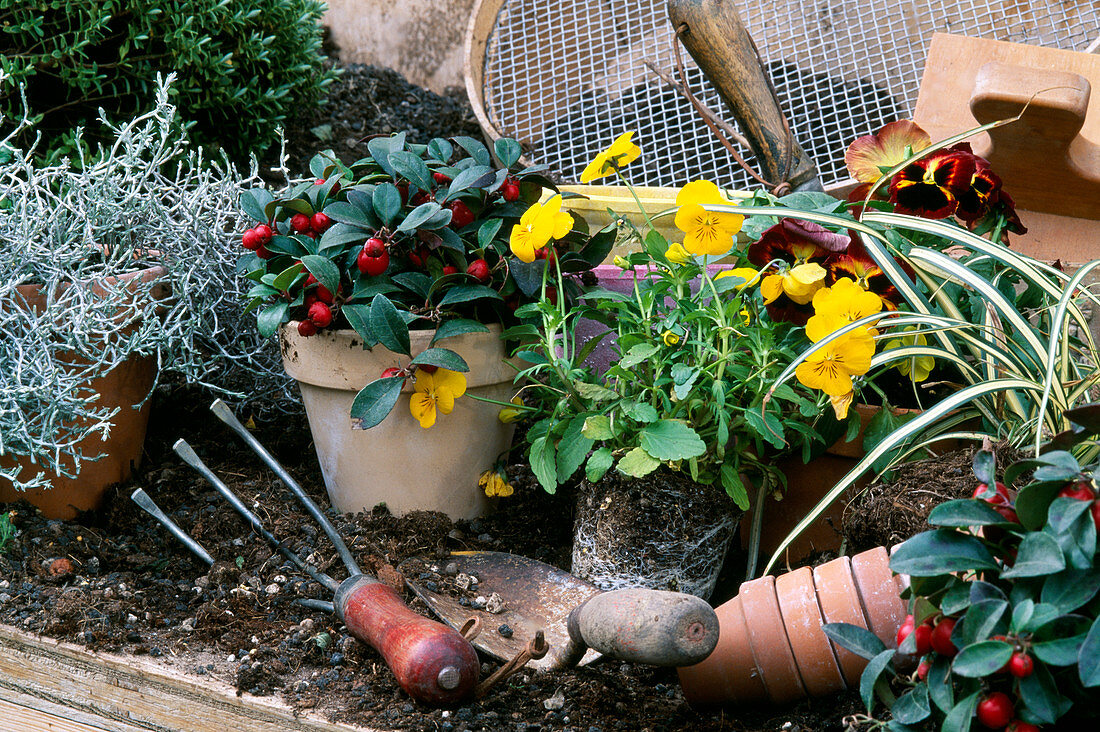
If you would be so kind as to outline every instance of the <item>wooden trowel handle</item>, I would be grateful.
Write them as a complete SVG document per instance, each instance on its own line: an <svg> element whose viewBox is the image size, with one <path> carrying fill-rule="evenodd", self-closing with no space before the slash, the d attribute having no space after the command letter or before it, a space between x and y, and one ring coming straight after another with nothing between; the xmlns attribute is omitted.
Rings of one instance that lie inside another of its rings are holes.
<svg viewBox="0 0 1100 732"><path fill-rule="evenodd" d="M686 31L680 37L692 57L732 110L753 149L764 179L778 183L786 179L795 190L822 190L817 170L809 156L792 137L789 150L783 113L773 96L750 37L741 20L732 0L669 0L668 5L670 19L674 30L686 25ZM789 173L784 176L789 162Z"/></svg>
<svg viewBox="0 0 1100 732"><path fill-rule="evenodd" d="M708 603L697 597L681 593L643 589L623 589L597 594L572 611L568 619L568 628L571 640L582 656L586 646L616 659L659 666L684 666L697 664L709 655L718 641L719 625L716 614Z"/></svg>
<svg viewBox="0 0 1100 732"><path fill-rule="evenodd" d="M401 597L391 588L365 575L357 575L343 581L333 601L337 614L353 636L375 648L384 658L400 686L415 699L433 705L452 705L471 698L478 680L480 665L476 652L467 640L453 629L416 613L406 606Z"/></svg>

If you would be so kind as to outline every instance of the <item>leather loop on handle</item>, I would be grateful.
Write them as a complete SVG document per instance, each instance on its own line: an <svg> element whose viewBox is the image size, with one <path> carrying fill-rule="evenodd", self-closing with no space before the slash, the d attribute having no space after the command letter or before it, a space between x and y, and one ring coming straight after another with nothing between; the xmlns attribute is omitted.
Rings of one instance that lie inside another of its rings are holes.
<svg viewBox="0 0 1100 732"><path fill-rule="evenodd" d="M792 188L804 190L823 190L816 167L808 155L789 134L783 113L779 107L759 59L753 42L742 22L732 0L668 0L668 10L673 29L687 28L679 37L697 64L731 109L753 149L764 178L777 184L787 181Z"/></svg>
<svg viewBox="0 0 1100 732"><path fill-rule="evenodd" d="M658 666L684 666L699 663L711 653L718 641L719 624L715 612L707 602L695 596L680 593L645 589L625 589L602 593L594 596L571 612L567 622L571 639L579 648L589 647L616 659Z"/></svg>
<svg viewBox="0 0 1100 732"><path fill-rule="evenodd" d="M334 604L338 615L353 636L375 648L384 658L399 684L410 696L424 703L441 706L452 705L472 697L479 677L480 665L477 655L471 644L456 631L443 624L420 615L409 609L395 590L364 575L358 575L345 580L336 594Z"/></svg>

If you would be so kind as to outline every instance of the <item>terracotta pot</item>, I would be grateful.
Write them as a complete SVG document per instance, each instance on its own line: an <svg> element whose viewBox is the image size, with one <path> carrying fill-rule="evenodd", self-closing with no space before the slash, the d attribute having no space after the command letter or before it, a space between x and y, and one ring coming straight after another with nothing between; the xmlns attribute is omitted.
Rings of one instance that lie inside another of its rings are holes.
<svg viewBox="0 0 1100 732"><path fill-rule="evenodd" d="M803 462L799 456L788 456L778 460L777 465L788 479L787 491L781 501L766 500L761 535L760 556L766 560L795 526L866 454L862 448L863 436L871 420L882 407L856 403L853 407L860 419L860 430L852 441L839 440L827 449L825 453L807 463ZM844 503L838 499L787 548L786 561L796 563L819 551L838 551L842 538L840 532ZM740 534L743 548L747 549L753 513L751 508L742 520ZM869 484L872 475L866 474L852 486L857 490ZM900 413L913 410L896 410Z"/></svg>
<svg viewBox="0 0 1100 732"><path fill-rule="evenodd" d="M833 644L820 628L825 622L846 622L870 629L889 647L895 647L895 635L906 613L906 603L899 597L907 579L890 573L887 550L880 547L849 558L844 556L813 569L803 568L776 578L768 576L742 584L739 595L716 609L720 624L718 645L705 662L678 670L685 697L693 705L728 704L788 703L808 695L819 696L858 687L860 675L867 661Z"/></svg>
<svg viewBox="0 0 1100 732"><path fill-rule="evenodd" d="M661 469L643 478L630 478L611 471L596 483L582 482L578 495L571 572L605 590L640 587L681 592L707 598L711 595L736 526L738 510L719 487L697 484L685 474Z"/></svg>
<svg viewBox="0 0 1100 732"><path fill-rule="evenodd" d="M101 505L109 487L128 480L140 462L149 418L149 402L145 401L155 381L156 361L154 357L133 357L104 375L89 382L88 390L99 395L97 406L120 409L113 418L107 440L94 435L77 444L81 452L87 456L103 455L98 460L82 462L76 479L48 473L52 488L17 491L10 482L0 479L0 503L24 499L36 506L49 518L72 520L79 512L96 509ZM126 283L128 291L136 292L143 285L162 279L168 271L161 265L104 281ZM39 286L24 285L17 288L24 302L18 304L40 312L45 308L47 298ZM25 473L35 474L43 469L25 457L16 460L0 458L0 466L18 465ZM167 295L167 286L155 283L150 290L151 297L159 299ZM102 281L89 284L93 291L102 294L105 290ZM144 402L139 409L134 406Z"/></svg>
<svg viewBox="0 0 1100 732"><path fill-rule="evenodd" d="M456 352L468 363L467 395L457 399L452 414L439 416L432 428L422 428L409 411L412 382L407 383L394 409L383 422L365 431L355 428L349 414L357 392L386 368L408 364L409 358L381 347L366 350L354 330L325 331L305 339L299 335L294 321L279 330L285 371L298 381L325 484L333 506L342 512L360 512L383 502L395 516L415 510L439 510L454 519L482 516L489 504L477 480L509 446L514 426L500 423L498 405L474 400L471 394L507 403L513 394L514 369L508 366L499 326L491 327L490 333L470 333L448 339L440 345ZM434 331L414 331L410 333L413 356L428 348Z"/></svg>

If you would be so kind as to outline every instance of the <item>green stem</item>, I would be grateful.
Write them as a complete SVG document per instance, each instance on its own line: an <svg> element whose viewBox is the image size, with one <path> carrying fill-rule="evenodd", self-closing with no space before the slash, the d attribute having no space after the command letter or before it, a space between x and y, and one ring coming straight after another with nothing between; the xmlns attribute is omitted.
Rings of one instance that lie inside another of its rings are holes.
<svg viewBox="0 0 1100 732"><path fill-rule="evenodd" d="M648 213L636 193L633 186L628 182L622 174L619 168L615 167L616 174L628 190L638 207L639 211L644 218L650 230L654 230L655 227Z"/></svg>

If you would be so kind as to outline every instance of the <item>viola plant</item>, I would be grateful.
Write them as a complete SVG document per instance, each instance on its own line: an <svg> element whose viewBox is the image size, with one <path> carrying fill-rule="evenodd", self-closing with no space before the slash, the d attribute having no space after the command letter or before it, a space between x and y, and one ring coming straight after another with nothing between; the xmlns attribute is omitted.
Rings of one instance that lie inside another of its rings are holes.
<svg viewBox="0 0 1100 732"><path fill-rule="evenodd" d="M893 554L890 568L911 578L907 596L911 613L897 633L897 649L888 649L870 631L844 624L825 625L825 632L838 643L869 659L859 687L868 713L850 721L870 729L964 731L972 728L1029 732L1045 728L1086 729L1096 722L1095 689L1100 686L1100 573L1097 568L1096 536L1100 523L1095 442L1083 443L1100 428L1098 405L1088 405L1065 415L1074 427L1058 436L1039 456L1008 467L1002 482L997 481L993 452L984 449L974 458L975 486L972 498L950 501L934 508L928 519L933 528L902 543ZM874 719L876 696L890 708L890 721ZM1065 448L1093 456L1086 463Z"/></svg>
<svg viewBox="0 0 1100 732"><path fill-rule="evenodd" d="M257 223L241 237L241 268L255 284L248 294L261 334L269 337L284 325L306 338L340 328L354 328L365 348L384 347L409 359L404 365L388 369L364 387L353 403L351 415L364 430L379 423L391 412L406 381L415 382L410 411L422 427L429 428L465 394L467 363L445 345L448 338L516 322L515 310L540 295L548 241L564 269L582 272L600 261L611 246L612 233L589 237L584 222L560 211L560 195L538 205L543 188L553 185L535 169L519 169L520 146L513 140L497 140L493 152L472 138L435 139L424 145L409 143L404 134L369 139L366 157L347 166L326 151L310 161L311 178L277 192L258 187L241 196L241 208ZM413 355L409 329L434 329L430 348Z"/></svg>

